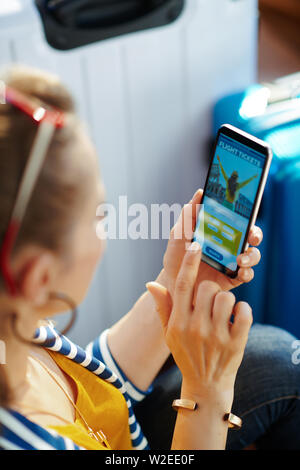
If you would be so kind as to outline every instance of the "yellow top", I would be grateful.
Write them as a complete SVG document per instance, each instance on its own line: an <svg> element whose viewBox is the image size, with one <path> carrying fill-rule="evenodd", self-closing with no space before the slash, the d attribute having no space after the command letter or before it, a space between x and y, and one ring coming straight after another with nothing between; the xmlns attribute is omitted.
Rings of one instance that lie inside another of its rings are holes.
<svg viewBox="0 0 300 470"><path fill-rule="evenodd" d="M106 436L110 449L115 450L132 450L128 419L128 408L125 399L120 391L113 385L107 382L73 361L56 352L48 351L55 362L63 371L73 379L77 387L77 397L76 404L85 419L94 432L102 430ZM49 426L61 435L70 439L76 444L89 450L107 450L107 447L89 436L85 425L80 416L76 413L75 423L58 426Z"/></svg>

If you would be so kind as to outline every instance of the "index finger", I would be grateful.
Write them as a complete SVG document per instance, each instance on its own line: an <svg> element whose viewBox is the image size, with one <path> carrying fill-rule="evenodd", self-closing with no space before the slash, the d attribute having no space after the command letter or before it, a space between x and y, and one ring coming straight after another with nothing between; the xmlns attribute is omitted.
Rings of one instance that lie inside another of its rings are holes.
<svg viewBox="0 0 300 470"><path fill-rule="evenodd" d="M174 295L174 319L177 318L179 322L178 314L180 317L180 323L184 322L187 317L187 314L191 313L194 294L194 290L201 259L201 248L198 242L193 242L187 251L183 259L176 281Z"/></svg>
<svg viewBox="0 0 300 470"><path fill-rule="evenodd" d="M259 226L253 226L250 230L249 234L248 239L249 244L253 246L259 246L263 239L263 233Z"/></svg>
<svg viewBox="0 0 300 470"><path fill-rule="evenodd" d="M195 193L193 197L188 204L185 204L178 219L171 232L170 236L170 240L178 240L191 241L193 234L193 232L195 229L198 212L199 205L201 202L203 191L202 189L198 189Z"/></svg>

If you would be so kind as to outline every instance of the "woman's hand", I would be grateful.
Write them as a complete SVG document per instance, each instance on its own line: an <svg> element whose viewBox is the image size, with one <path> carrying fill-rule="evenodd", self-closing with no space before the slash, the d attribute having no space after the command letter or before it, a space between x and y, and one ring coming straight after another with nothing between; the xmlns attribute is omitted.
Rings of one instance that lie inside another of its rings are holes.
<svg viewBox="0 0 300 470"><path fill-rule="evenodd" d="M199 284L197 280L201 259L201 249L199 244L195 241L185 253L176 280L172 297L167 289L157 282L148 283L147 287L154 299L161 322L165 340L182 374L181 398L194 400L198 405L194 411L182 409L178 411L172 442L172 450L225 449L228 427L223 415L231 411L233 399L235 378L242 359L252 321L252 312L248 304L241 302L235 305L235 296L230 292L222 291L219 285L211 281L203 281ZM230 320L234 317L233 324Z"/></svg>
<svg viewBox="0 0 300 470"><path fill-rule="evenodd" d="M120 320L110 329L108 337L108 345L116 361L127 376L139 389L146 390L152 382L166 360L170 352L165 342L165 338L152 296L147 292L140 297L127 315ZM178 221L172 230L167 249L164 258L164 268L157 278L157 282L167 288L173 296L176 280L187 248L190 244L196 222L197 212L197 205L201 203L202 192L200 189L184 208ZM213 281L223 290L229 290L243 282L249 280L254 276L251 267L258 263L260 255L257 249L249 249L250 262L239 270L239 279L232 280L204 263L200 263L200 267L197 278L196 285L205 279ZM249 240L252 245L258 245L262 238L261 230L254 228L250 234ZM184 235L184 224L185 219L192 228ZM183 233L178 239L175 235L178 231ZM134 343L134 349L127 346ZM242 255L237 259L240 265L240 258L246 255ZM147 330L147 335L143 334Z"/></svg>
<svg viewBox="0 0 300 470"><path fill-rule="evenodd" d="M248 304L241 302L235 305L235 296L230 292L222 291L219 284L211 281L203 281L199 284L197 279L201 258L201 247L195 241L185 253L176 279L174 292L172 297L166 288L156 282L147 283L147 287L154 299L161 321L166 342L183 376L183 387L189 398L201 396L209 397L213 394L227 394L232 400L235 377L242 359L252 321L252 312ZM234 322L230 321L233 314Z"/></svg>
<svg viewBox="0 0 300 470"><path fill-rule="evenodd" d="M190 244L196 224L198 209L201 202L203 192L200 188L189 203L185 205L179 218L172 230L171 229L170 237L164 257L164 275L161 280L166 286L172 294L177 276L188 245ZM250 231L248 241L252 247L249 247L245 253L241 254L237 257L237 263L239 267L238 275L236 279L232 279L203 262L200 263L199 271L197 277L197 285L203 280L210 280L218 284L222 290L230 290L238 286L244 282L248 282L252 280L254 276L254 272L252 267L258 264L261 257L260 252L256 247L261 243L263 236L261 229L255 225Z"/></svg>

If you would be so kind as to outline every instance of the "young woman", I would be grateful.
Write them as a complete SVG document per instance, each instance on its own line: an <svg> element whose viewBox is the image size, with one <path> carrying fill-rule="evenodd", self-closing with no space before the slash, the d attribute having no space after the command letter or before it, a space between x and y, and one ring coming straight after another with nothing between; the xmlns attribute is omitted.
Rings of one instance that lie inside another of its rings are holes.
<svg viewBox="0 0 300 470"><path fill-rule="evenodd" d="M236 303L230 289L253 278L253 266L259 262L260 254L256 247L262 240L262 232L256 226L251 230L249 241L252 247L237 259L240 267L238 280L231 280L201 262L201 248L185 237L183 222L189 218L195 223L197 205L201 199L201 190L197 191L190 203L184 207L180 218L171 233L161 273L124 317L87 347L85 351L60 334L45 320L66 309L64 301L74 310L84 297L96 266L104 251L103 238L96 236L95 223L99 234L99 222L95 216L97 206L104 200L104 191L98 168L95 150L75 114L72 98L56 78L32 69L13 67L2 76L2 103L0 107L0 231L1 235L0 336L6 347L6 364L1 366L0 448L8 449L148 449L146 434L152 448L193 449L219 449L230 448L243 448L254 442L263 446L299 447L299 432L294 432L300 425L299 394L300 368L293 365L291 359L293 337L284 331L270 327L253 327L248 335L252 321L251 308L244 302ZM154 380L171 351L177 365ZM188 404L180 402L176 412L171 406L173 398L189 400ZM240 418L244 419L242 429L228 432L231 421L240 426ZM139 417L141 428L136 419L135 412ZM232 411L238 416L227 416ZM246 353L240 368L245 348Z"/></svg>

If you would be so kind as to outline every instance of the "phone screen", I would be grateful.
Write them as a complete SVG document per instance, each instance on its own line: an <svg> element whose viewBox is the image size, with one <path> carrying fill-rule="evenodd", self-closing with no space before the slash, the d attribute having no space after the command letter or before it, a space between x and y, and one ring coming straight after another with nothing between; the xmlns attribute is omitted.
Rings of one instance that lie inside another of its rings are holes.
<svg viewBox="0 0 300 470"><path fill-rule="evenodd" d="M194 239L201 244L203 256L213 260L219 265L223 266L225 271L236 271L237 267L236 257L242 252L245 245L251 218L253 213L257 195L263 176L267 158L266 154L260 152L224 134L220 133L217 141L206 184L201 207L197 222Z"/></svg>

